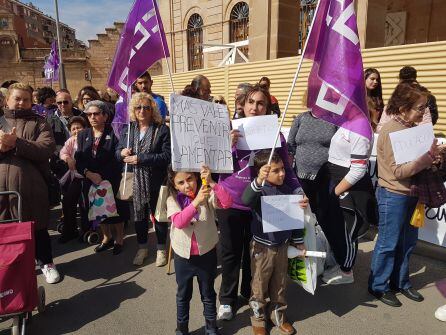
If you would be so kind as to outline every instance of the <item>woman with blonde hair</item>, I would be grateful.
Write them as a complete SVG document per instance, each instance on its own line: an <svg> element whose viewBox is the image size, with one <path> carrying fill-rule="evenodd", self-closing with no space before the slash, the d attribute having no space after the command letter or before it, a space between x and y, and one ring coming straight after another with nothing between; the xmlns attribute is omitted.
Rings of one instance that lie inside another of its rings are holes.
<svg viewBox="0 0 446 335"><path fill-rule="evenodd" d="M171 159L170 136L169 128L164 124L156 103L149 93L137 93L132 96L129 108L129 113L131 121L130 128L124 128L120 137L120 142L116 152L116 157L133 168L134 175L133 184L133 204L135 220L135 227L139 248L133 262L136 265L141 265L148 256L148 231L150 214L154 214L161 186L167 175L167 168ZM155 222L155 228L157 240L157 253L156 266L163 266L167 263L166 240L168 228L166 223Z"/></svg>

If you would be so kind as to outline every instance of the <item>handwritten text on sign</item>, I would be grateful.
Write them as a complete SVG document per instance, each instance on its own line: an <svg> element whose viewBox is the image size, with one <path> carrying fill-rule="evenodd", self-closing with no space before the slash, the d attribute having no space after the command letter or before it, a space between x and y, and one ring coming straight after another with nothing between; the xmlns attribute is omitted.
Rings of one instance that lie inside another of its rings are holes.
<svg viewBox="0 0 446 335"><path fill-rule="evenodd" d="M255 150L272 148L276 137L279 125L278 124L278 118L275 114L273 115L257 116L233 120L232 123L233 128L239 130L242 137L239 138L237 142L237 149L242 150ZM275 147L280 147L281 145L280 139Z"/></svg>
<svg viewBox="0 0 446 335"><path fill-rule="evenodd" d="M299 205L299 201L304 197L301 195L276 195L274 196L262 196L261 201L263 232L265 233L290 230L299 229L304 229L304 210Z"/></svg>
<svg viewBox="0 0 446 335"><path fill-rule="evenodd" d="M429 151L435 137L434 136L433 127L430 123L403 130L389 133L396 164L401 164L413 161L420 157L424 154Z"/></svg>
<svg viewBox="0 0 446 335"><path fill-rule="evenodd" d="M200 171L201 165L204 164L208 165L213 172L222 173L228 173L233 172L233 166L230 137L230 127L229 114L225 105L212 103L188 97L172 94L170 97L170 123L172 143L172 166L174 171Z"/></svg>

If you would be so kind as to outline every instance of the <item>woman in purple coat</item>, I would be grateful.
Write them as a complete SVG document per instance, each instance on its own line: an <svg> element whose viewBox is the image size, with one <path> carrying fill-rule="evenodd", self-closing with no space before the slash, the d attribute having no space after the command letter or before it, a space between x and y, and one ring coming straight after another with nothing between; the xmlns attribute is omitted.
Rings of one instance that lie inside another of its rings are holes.
<svg viewBox="0 0 446 335"><path fill-rule="evenodd" d="M222 262L222 279L219 296L220 304L218 315L218 319L230 320L233 316L233 311L237 302L240 269L242 266L242 276L240 293L243 298L249 299L251 291L251 279L249 247L251 239L250 225L252 218L251 210L243 204L241 197L243 192L256 176L253 165L253 161L256 151L235 149L240 135L239 130L232 130L231 132L234 173L230 174L221 174L219 183L229 192L233 200L233 204L231 208L217 211L220 233L220 239ZM239 114L239 118L261 116L271 114L271 101L269 92L257 84L246 91L243 112ZM286 141L281 133L281 147L277 150L285 165L286 173L285 183L290 186L293 190L299 188L299 184L289 161Z"/></svg>

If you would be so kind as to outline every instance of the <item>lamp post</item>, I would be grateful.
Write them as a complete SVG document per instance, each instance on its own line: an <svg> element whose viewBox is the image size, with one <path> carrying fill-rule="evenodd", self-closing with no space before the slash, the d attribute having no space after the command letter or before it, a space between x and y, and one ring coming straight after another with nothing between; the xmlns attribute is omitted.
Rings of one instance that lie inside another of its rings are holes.
<svg viewBox="0 0 446 335"><path fill-rule="evenodd" d="M54 0L55 4L56 18L56 23L57 39L58 43L59 63L59 80L60 88L62 89L66 89L67 87L65 73L63 61L62 56L62 51L60 33L60 31L59 24L60 26L59 19L58 0Z"/></svg>

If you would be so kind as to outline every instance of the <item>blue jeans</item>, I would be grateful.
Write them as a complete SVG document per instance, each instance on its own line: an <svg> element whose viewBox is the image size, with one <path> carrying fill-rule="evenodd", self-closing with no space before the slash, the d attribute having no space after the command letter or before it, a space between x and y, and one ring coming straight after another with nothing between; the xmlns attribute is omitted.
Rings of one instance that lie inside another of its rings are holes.
<svg viewBox="0 0 446 335"><path fill-rule="evenodd" d="M386 292L390 290L389 283L393 288L406 289L411 287L409 279L409 258L416 245L418 238L418 229L409 224L417 202L417 198L390 192L386 188L378 187L379 224L379 230L378 237L373 254L371 266L371 271L369 279L369 288L376 292Z"/></svg>

